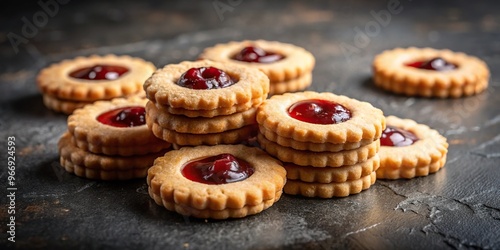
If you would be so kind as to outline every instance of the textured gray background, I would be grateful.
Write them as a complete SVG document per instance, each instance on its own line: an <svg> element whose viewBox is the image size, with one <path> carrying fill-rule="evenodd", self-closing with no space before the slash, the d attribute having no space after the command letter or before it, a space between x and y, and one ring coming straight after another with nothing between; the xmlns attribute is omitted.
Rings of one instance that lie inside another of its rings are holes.
<svg viewBox="0 0 500 250"><path fill-rule="evenodd" d="M224 249L321 249L340 248L363 249L500 249L500 84L498 77L500 62L500 1L453 1L438 3L418 1L401 1L402 11L391 16L391 21L362 43L355 41L357 28L364 29L376 19L369 13L386 10L388 1L228 1L220 0L128 3L89 1L85 3L71 2L62 6L34 36L15 53L7 38L9 31L21 35L23 16L30 18L43 8L34 4L23 6L5 6L0 17L0 122L1 196L0 217L2 221L0 240L2 246L25 248L89 248ZM431 176L411 180L379 181L366 192L342 199L308 199L285 195L277 204L260 214L243 219L222 221L208 221L185 218L156 205L147 194L145 180L106 182L87 180L65 173L58 164L57 139L66 129L66 116L47 110L35 85L34 79L39 70L54 62L80 55L115 53L142 57L160 66L185 60L193 60L203 48L221 42L243 39L262 39L283 41L302 46L314 54L317 61L310 90L334 92L370 102L388 115L396 115L430 125L447 137L450 144L447 163L444 169ZM392 95L374 88L371 79L371 60L381 51L401 46L447 48L484 58L491 70L492 75L488 91L476 96L452 100L410 98ZM6 139L15 135L17 144L17 244L8 244L5 226L7 222L6 191ZM218 14L213 2L228 4L228 11ZM347 44L358 48L350 57L341 51Z"/></svg>

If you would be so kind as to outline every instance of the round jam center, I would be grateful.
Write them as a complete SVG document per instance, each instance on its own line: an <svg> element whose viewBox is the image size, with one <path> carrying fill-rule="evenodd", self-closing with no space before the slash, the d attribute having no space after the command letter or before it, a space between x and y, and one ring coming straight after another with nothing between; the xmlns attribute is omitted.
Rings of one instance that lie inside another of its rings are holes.
<svg viewBox="0 0 500 250"><path fill-rule="evenodd" d="M113 65L95 65L93 66L78 69L70 73L69 75L74 78L89 80L116 80L122 75L130 71L125 67Z"/></svg>
<svg viewBox="0 0 500 250"><path fill-rule="evenodd" d="M437 57L427 61L418 61L410 63L404 64L407 66L413 67L421 69L439 71L448 71L456 69L458 66L452 63L448 62L442 58L441 57Z"/></svg>
<svg viewBox="0 0 500 250"><path fill-rule="evenodd" d="M403 146L407 146L411 145L417 141L419 140L416 136L416 135L409 131L389 126L387 126L385 130L384 130L380 139L380 142L382 146L397 146L395 147Z"/></svg>
<svg viewBox="0 0 500 250"><path fill-rule="evenodd" d="M199 68L191 68L183 74L181 76L177 83L178 85L192 89L203 89L205 90L222 88L230 86L235 83L227 73L217 68L213 67L201 67Z"/></svg>
<svg viewBox="0 0 500 250"><path fill-rule="evenodd" d="M251 176L254 172L254 168L247 162L237 158L230 154L221 154L219 155L205 158L189 162L181 170L183 175L190 180L206 184L221 184L241 181Z"/></svg>
<svg viewBox="0 0 500 250"><path fill-rule="evenodd" d="M311 99L298 102L292 105L288 110L289 115L294 118L298 120L310 123L319 124L335 124L347 121L351 118L351 114L350 110L339 104L334 102L324 100L316 99Z"/></svg>
<svg viewBox="0 0 500 250"><path fill-rule="evenodd" d="M98 121L104 124L116 127L132 127L144 125L146 123L145 118L145 108L138 106L131 107L127 107L119 108L103 113L97 117Z"/></svg>
<svg viewBox="0 0 500 250"><path fill-rule="evenodd" d="M260 48L252 46L247 46L238 53L234 55L232 59L240 61L248 62L261 63L270 63L278 61L284 58L284 56L280 54L266 51Z"/></svg>

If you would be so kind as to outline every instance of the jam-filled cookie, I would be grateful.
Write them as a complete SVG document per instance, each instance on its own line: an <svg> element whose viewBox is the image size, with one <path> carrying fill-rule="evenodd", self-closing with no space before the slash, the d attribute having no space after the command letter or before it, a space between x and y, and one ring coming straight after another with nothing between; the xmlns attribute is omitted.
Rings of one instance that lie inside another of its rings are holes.
<svg viewBox="0 0 500 250"><path fill-rule="evenodd" d="M37 77L37 83L38 87L44 96L44 102L48 108L68 114L71 114L74 109L79 108L89 103L99 100L108 100L113 98L133 95L142 92L142 86L144 82L155 71L155 66L151 63L138 58L111 55L101 56L94 55L89 57L80 57L70 60L65 60L59 63L54 64L42 70Z"/></svg>
<svg viewBox="0 0 500 250"><path fill-rule="evenodd" d="M336 95L332 93L320 93L308 91L299 93L287 93L282 95L274 96L264 102L259 108L257 115L257 120L258 124L282 137L289 138L294 140L303 142L339 144L369 140L374 141L379 138L385 126L385 119L381 110L373 107L371 104L343 96Z"/></svg>
<svg viewBox="0 0 500 250"><path fill-rule="evenodd" d="M143 86L150 101L147 105L147 124L157 137L176 145L183 146L190 145L194 146L199 145L234 144L255 136L257 129L255 116L257 108L266 98L269 90L269 79L259 70L232 64L228 65L205 60L193 62L183 62L179 64L168 65L157 71Z"/></svg>
<svg viewBox="0 0 500 250"><path fill-rule="evenodd" d="M79 148L98 154L130 156L131 155L139 155L157 152L170 147L170 143L164 141L157 138L148 128L145 121L146 111L145 106L147 99L136 97L125 98L117 98L110 101L99 101L77 110L68 117L68 130L74 139L75 143Z"/></svg>
<svg viewBox="0 0 500 250"><path fill-rule="evenodd" d="M439 50L428 48L416 48L412 47L407 49L399 48L386 51L376 56L373 62L373 78L376 85L386 90L396 93L411 96L436 97L445 98L451 97L454 98L473 95L482 92L487 88L490 74L487 66L485 62L476 57L467 55L459 52L453 52L449 50Z"/></svg>
<svg viewBox="0 0 500 250"><path fill-rule="evenodd" d="M393 116L386 117L387 126L382 135L381 140L381 146L379 154L381 160L380 167L377 171L377 178L382 179L395 179L404 178L408 179L420 176L426 176L431 173L435 173L445 165L448 145L445 138L436 131L423 124L419 124L412 120L408 119L403 119Z"/></svg>
<svg viewBox="0 0 500 250"><path fill-rule="evenodd" d="M174 108L192 110L211 110L223 108L230 108L241 105L244 106L257 100L263 96L267 96L269 89L269 79L262 73L257 70L231 64L224 64L203 60L193 62L187 61L177 64L170 64L156 71L144 84L144 89L148 98L157 105Z"/></svg>
<svg viewBox="0 0 500 250"><path fill-rule="evenodd" d="M109 101L98 101L77 110L68 117L68 131L61 138L59 142L60 163L65 170L78 176L94 179L111 180L120 180L145 177L148 169L156 158L162 155L170 149L171 144L159 139L148 129L145 119L145 107L146 99L138 97L118 98Z"/></svg>
<svg viewBox="0 0 500 250"><path fill-rule="evenodd" d="M148 172L147 180L149 193L157 204L183 215L204 218L222 219L231 218L239 218L258 213L272 206L281 196L283 187L286 181L286 172L279 161L272 158L258 148L241 145L220 145L212 146L186 147L171 151L156 160Z"/></svg>
<svg viewBox="0 0 500 250"><path fill-rule="evenodd" d="M304 92L302 93L289 93L281 95L276 95L264 102L258 109L257 118L259 129L257 140L260 146L271 155L284 162L285 167L288 171L287 176L288 180L283 191L288 194L322 198L343 197L360 192L370 187L376 180L376 171L379 166L378 152L380 147L380 137L385 127L385 118L381 110L375 108L367 103L329 93Z"/></svg>
<svg viewBox="0 0 500 250"><path fill-rule="evenodd" d="M259 40L253 41L246 41L235 42L237 41L222 44L218 44L210 48L206 48L199 57L202 59L206 59L224 63L228 63L240 65L247 67L258 69L265 73L270 78L270 94L278 94L306 89L312 83L312 72L315 62L315 58L311 53L300 47L291 44L272 41Z"/></svg>

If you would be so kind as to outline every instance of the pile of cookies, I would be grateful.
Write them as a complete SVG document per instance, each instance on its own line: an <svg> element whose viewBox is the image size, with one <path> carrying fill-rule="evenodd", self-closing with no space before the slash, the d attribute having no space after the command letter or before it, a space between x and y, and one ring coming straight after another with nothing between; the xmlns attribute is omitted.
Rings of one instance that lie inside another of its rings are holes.
<svg viewBox="0 0 500 250"><path fill-rule="evenodd" d="M156 68L152 63L143 60L139 58L135 58L128 56L120 56L112 55L100 56L94 55L89 57L80 57L70 60L65 60L59 63L54 64L42 70L37 77L37 84L39 89L43 95L43 101L46 107L55 111L70 114L75 110L93 102L100 100L110 100L114 98L143 94L142 87L145 80L153 73Z"/></svg>
<svg viewBox="0 0 500 250"><path fill-rule="evenodd" d="M311 53L300 47L291 44L273 41L258 40L252 41L245 41L231 42L217 45L205 49L199 58L206 59L227 64L235 64L246 67L258 69L265 73L270 81L270 94L280 94L288 92L294 92L306 89L312 82L312 73L315 63L315 58Z"/></svg>
<svg viewBox="0 0 500 250"><path fill-rule="evenodd" d="M445 138L425 125L391 116L386 118L381 111L368 103L331 93L301 92L311 84L315 60L312 54L302 48L286 43L257 40L219 44L204 50L199 60L170 64L156 71L152 64L141 59L115 55L82 57L55 64L41 71L37 79L46 107L69 114L67 131L59 141L60 164L67 171L89 179L118 180L147 177L149 193L156 203L184 215L202 218L238 218L261 212L279 200L283 193L322 198L343 197L359 193L373 185L377 178L384 179L414 178L438 171L445 165L448 145ZM486 64L477 58L445 50L408 48L387 51L377 56L373 64L375 85L396 93L430 97L458 97L476 94L488 87L489 73ZM225 144L241 144L256 137L260 148ZM145 95L147 99L138 97L118 98L133 95ZM275 94L268 100L268 94Z"/></svg>
<svg viewBox="0 0 500 250"><path fill-rule="evenodd" d="M344 96L338 96L331 93L302 92L277 95L264 102L259 108L257 115L257 121L259 125L259 132L257 139L260 145L266 152L284 162L287 173L287 182L283 191L288 194L327 198L348 196L369 188L376 180L376 171L379 166L378 152L380 145L379 139L385 127L385 118L382 111L365 102L361 102Z"/></svg>
<svg viewBox="0 0 500 250"><path fill-rule="evenodd" d="M172 64L158 70L144 83L147 98L151 101L146 105L147 115L146 120L149 127L156 136L177 146L200 145L235 144L255 136L257 130L255 117L257 108L267 97L269 89L269 79L259 70L232 64L223 64L205 60L193 62L186 61L179 64Z"/></svg>
<svg viewBox="0 0 500 250"><path fill-rule="evenodd" d="M109 180L123 180L146 177L148 170L156 158L165 154L170 148L171 144L155 137L145 124L145 110L144 106L147 100L139 97L131 97L126 99L122 98L117 98L110 101L99 101L76 110L73 114L68 117L68 131L62 135L58 144L60 157L60 164L65 170L78 176L94 179Z"/></svg>

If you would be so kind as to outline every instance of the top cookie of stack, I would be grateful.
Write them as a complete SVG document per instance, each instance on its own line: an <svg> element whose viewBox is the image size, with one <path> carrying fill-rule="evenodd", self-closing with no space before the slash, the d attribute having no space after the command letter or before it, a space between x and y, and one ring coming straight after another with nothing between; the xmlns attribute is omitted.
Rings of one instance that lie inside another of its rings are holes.
<svg viewBox="0 0 500 250"><path fill-rule="evenodd" d="M225 64L204 60L193 62L186 61L179 64L170 64L158 70L145 82L144 87L147 97L150 101L146 106L146 122L156 136L175 145L203 145L232 144L241 142L255 135L257 129L255 119L256 109L267 97L269 90L269 79L259 70L233 64Z"/></svg>

